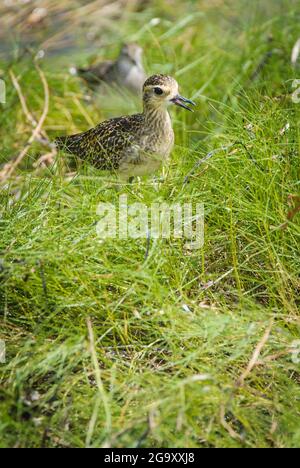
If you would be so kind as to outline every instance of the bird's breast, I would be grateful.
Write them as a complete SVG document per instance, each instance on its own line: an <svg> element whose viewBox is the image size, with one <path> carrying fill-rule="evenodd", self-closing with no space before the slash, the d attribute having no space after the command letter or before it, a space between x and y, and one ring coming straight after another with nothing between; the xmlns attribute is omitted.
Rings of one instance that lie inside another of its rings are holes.
<svg viewBox="0 0 300 468"><path fill-rule="evenodd" d="M164 158L168 157L173 147L174 141L174 134L169 113L162 119L154 119L149 127L146 135L144 141L145 150L153 153L160 154Z"/></svg>

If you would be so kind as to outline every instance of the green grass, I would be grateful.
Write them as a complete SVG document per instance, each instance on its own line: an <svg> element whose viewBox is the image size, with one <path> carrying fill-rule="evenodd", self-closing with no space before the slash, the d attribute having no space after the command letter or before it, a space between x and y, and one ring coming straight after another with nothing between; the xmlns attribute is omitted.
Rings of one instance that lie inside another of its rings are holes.
<svg viewBox="0 0 300 468"><path fill-rule="evenodd" d="M300 105L291 102L292 82L300 73L290 67L290 52L297 37L300 14L298 3L284 0L276 2L206 2L152 2L147 10L129 14L119 23L118 34L113 28L108 38L137 39L145 48L147 72L168 72L177 78L183 95L196 99L198 106L194 115L172 109L177 143L163 180L154 183L151 176L124 188L130 203L162 201L205 203L205 246L199 251L187 253L182 240L151 240L147 259L147 240L108 240L102 243L96 234L97 206L100 202L118 203L119 192L109 188L108 176L79 164L76 177L65 176L76 168L75 162L61 154L54 168L35 170L32 163L47 150L36 142L12 178L1 189L0 338L6 341L7 355L6 364L0 364L0 446L7 447L138 447L300 447L300 367L291 353L292 343L299 339L300 258L299 253L300 213L283 229L278 228L287 220L289 194L299 195L299 141ZM96 96L87 104L81 84L68 74L68 57L50 57L42 63L50 88L50 109L44 128L53 139L58 134L83 130L100 120L138 106L120 98ZM23 115L17 95L7 76L8 103L1 107L1 164L6 162L21 150L32 132ZM29 57L12 64L30 108L39 116L43 106L43 90ZM272 329L257 362L241 386L236 385L270 324ZM272 49L274 53L253 81L251 76L267 52ZM209 151L223 147L208 160L194 167ZM92 347L87 323L91 323L96 344ZM153 17L163 18L157 26L150 25ZM88 55L79 57L82 64L88 60ZM291 128L281 132L288 122Z"/></svg>

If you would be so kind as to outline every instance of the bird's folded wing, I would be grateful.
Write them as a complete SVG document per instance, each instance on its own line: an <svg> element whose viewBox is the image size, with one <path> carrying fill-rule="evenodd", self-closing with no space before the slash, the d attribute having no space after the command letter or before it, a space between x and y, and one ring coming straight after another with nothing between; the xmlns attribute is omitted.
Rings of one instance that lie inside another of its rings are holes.
<svg viewBox="0 0 300 468"><path fill-rule="evenodd" d="M70 136L62 137L57 138L56 143L57 147L69 153L79 156L80 158L88 161L100 169L117 169L125 153L130 150L131 146L135 144L135 140L130 123L130 117L122 117L103 122L96 127L86 132Z"/></svg>

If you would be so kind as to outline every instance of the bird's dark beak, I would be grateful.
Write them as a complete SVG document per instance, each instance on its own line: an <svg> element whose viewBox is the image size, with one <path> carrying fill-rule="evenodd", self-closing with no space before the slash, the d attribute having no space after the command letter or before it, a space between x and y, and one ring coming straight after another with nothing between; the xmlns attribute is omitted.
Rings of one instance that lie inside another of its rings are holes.
<svg viewBox="0 0 300 468"><path fill-rule="evenodd" d="M172 103L183 108L192 112L194 111L189 107L185 104L189 104L194 106L196 105L193 101L186 98L180 95L178 95L171 99L171 101Z"/></svg>

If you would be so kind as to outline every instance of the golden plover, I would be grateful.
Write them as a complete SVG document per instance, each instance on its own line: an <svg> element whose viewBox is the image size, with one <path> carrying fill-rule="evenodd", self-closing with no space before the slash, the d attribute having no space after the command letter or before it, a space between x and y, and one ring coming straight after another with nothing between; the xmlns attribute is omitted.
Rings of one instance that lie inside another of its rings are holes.
<svg viewBox="0 0 300 468"><path fill-rule="evenodd" d="M193 101L181 96L178 91L178 84L172 77L165 75L153 75L145 81L143 88L143 113L115 118L103 122L94 128L86 132L70 136L59 137L56 141L56 145L63 150L89 162L101 170L117 171L123 179L128 179L132 177L145 175L155 172L168 157L174 144L174 134L170 116L167 108L168 104L172 103L189 110L187 104L196 105Z"/></svg>
<svg viewBox="0 0 300 468"><path fill-rule="evenodd" d="M142 62L142 55L143 51L141 47L134 43L124 44L121 50L119 56L116 61L106 61L85 69L81 68L77 69L77 73L81 77L93 88L100 84L104 81L110 85L115 84L127 88L132 92L141 94L143 85L146 78Z"/></svg>

